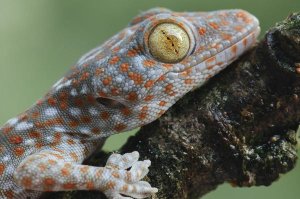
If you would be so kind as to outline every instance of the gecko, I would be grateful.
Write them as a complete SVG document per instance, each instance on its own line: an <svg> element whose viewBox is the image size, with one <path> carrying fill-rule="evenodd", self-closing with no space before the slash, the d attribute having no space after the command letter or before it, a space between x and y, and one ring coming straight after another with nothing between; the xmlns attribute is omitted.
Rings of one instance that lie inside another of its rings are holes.
<svg viewBox="0 0 300 199"><path fill-rule="evenodd" d="M0 198L10 199L37 198L44 192L55 191L88 190L96 190L101 191L110 199L146 198L159 191L143 179L149 171L151 160L140 160L138 151L122 154L113 153L108 159L106 165L102 167L83 165L82 162L104 143L106 138L114 134L131 130L147 124L157 119L163 114L178 100L190 91L198 88L253 46L260 31L259 23L256 17L246 11L238 9L201 12L174 12L165 8L153 8L136 16L128 26L102 44L81 57L62 78L53 85L47 94L24 112L6 122L0 129Z"/></svg>

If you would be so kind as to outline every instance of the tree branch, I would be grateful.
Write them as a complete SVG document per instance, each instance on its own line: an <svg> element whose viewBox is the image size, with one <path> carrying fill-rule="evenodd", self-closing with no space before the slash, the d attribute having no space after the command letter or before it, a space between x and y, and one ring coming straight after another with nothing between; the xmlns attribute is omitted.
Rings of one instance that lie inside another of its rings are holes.
<svg viewBox="0 0 300 199"><path fill-rule="evenodd" d="M159 193L152 198L197 198L211 191L224 182L229 182L236 186L246 186L269 185L278 178L280 173L286 173L294 167L297 158L296 149L296 132L300 119L300 63L300 40L300 13L296 13L270 30L262 41L253 49L230 66L219 75L210 80L208 84L188 94L179 101L166 113L156 121L144 127L123 146L119 153L131 152L135 150L139 151L143 159L150 159L152 163L148 179L151 184L159 189ZM44 198L106 198L100 192L90 192L78 191L76 192L56 193L46 194ZM95 165L104 165L108 154L98 153L89 162Z"/></svg>

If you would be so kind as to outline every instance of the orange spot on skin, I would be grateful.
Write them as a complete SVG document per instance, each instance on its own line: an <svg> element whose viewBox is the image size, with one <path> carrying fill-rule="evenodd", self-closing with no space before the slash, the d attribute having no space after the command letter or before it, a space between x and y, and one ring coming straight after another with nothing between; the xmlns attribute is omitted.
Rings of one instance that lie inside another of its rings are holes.
<svg viewBox="0 0 300 199"><path fill-rule="evenodd" d="M248 41L247 38L244 38L243 41L242 41L244 46L247 46Z"/></svg>
<svg viewBox="0 0 300 199"><path fill-rule="evenodd" d="M103 70L105 69L101 68L97 68L95 71L95 75L98 76L103 73Z"/></svg>
<svg viewBox="0 0 300 199"><path fill-rule="evenodd" d="M64 124L64 120L61 118L60 117L56 118L47 120L42 124L41 125L45 127L46 126L60 125Z"/></svg>
<svg viewBox="0 0 300 199"><path fill-rule="evenodd" d="M98 169L95 174L96 177L98 178L102 178L103 170L102 169Z"/></svg>
<svg viewBox="0 0 300 199"><path fill-rule="evenodd" d="M69 176L70 174L70 173L69 169L64 167L64 168L61 169L61 175L65 176Z"/></svg>
<svg viewBox="0 0 300 199"><path fill-rule="evenodd" d="M128 96L128 100L133 102L137 100L138 98L137 94L134 92L130 92Z"/></svg>
<svg viewBox="0 0 300 199"><path fill-rule="evenodd" d="M181 75L185 77L189 76L192 71L191 69L188 69L180 73Z"/></svg>
<svg viewBox="0 0 300 199"><path fill-rule="evenodd" d="M120 132L124 130L127 126L124 124L118 124L114 127L114 131L115 130L118 132Z"/></svg>
<svg viewBox="0 0 300 199"><path fill-rule="evenodd" d="M24 154L25 150L23 147L16 147L14 150L14 154L17 156L22 156Z"/></svg>
<svg viewBox="0 0 300 199"><path fill-rule="evenodd" d="M8 126L5 126L2 130L4 131L2 132L6 135L8 134L12 131L12 127Z"/></svg>
<svg viewBox="0 0 300 199"><path fill-rule="evenodd" d="M128 108L123 108L122 110L121 108L121 113L126 116L132 115L130 114L132 113L131 110Z"/></svg>
<svg viewBox="0 0 300 199"><path fill-rule="evenodd" d="M235 56L237 52L237 46L235 45L234 44L231 48L231 51Z"/></svg>
<svg viewBox="0 0 300 199"><path fill-rule="evenodd" d="M113 65L117 63L120 59L118 56L113 56L110 61L109 64Z"/></svg>
<svg viewBox="0 0 300 199"><path fill-rule="evenodd" d="M101 91L98 93L100 97L107 97L107 94L102 91Z"/></svg>
<svg viewBox="0 0 300 199"><path fill-rule="evenodd" d="M68 107L68 103L66 101L62 101L60 104L60 108L63 110L66 110Z"/></svg>
<svg viewBox="0 0 300 199"><path fill-rule="evenodd" d="M23 114L19 116L19 119L22 121L28 120L28 115L27 114Z"/></svg>
<svg viewBox="0 0 300 199"><path fill-rule="evenodd" d="M23 177L21 181L22 186L25 188L30 188L32 185L32 179L29 177Z"/></svg>
<svg viewBox="0 0 300 199"><path fill-rule="evenodd" d="M121 190L124 192L127 192L128 188L128 185L124 185Z"/></svg>
<svg viewBox="0 0 300 199"><path fill-rule="evenodd" d="M252 21L252 19L248 17L246 13L242 11L237 13L236 12L236 17L240 18L246 23L251 23Z"/></svg>
<svg viewBox="0 0 300 199"><path fill-rule="evenodd" d="M88 96L87 94L87 101L91 104L97 103L96 102L96 100L93 95L89 94Z"/></svg>
<svg viewBox="0 0 300 199"><path fill-rule="evenodd" d="M14 135L10 137L9 138L10 143L15 144L19 144L23 142L23 138L22 137L17 135Z"/></svg>
<svg viewBox="0 0 300 199"><path fill-rule="evenodd" d="M76 188L76 184L74 183L65 183L64 185L63 183L63 188L67 190L74 190Z"/></svg>
<svg viewBox="0 0 300 199"><path fill-rule="evenodd" d="M54 137L52 145L56 145L60 143L61 141L62 136L60 132L59 134L58 132L54 134Z"/></svg>
<svg viewBox="0 0 300 199"><path fill-rule="evenodd" d="M43 143L40 142L35 144L35 148L40 149L42 146L43 148Z"/></svg>
<svg viewBox="0 0 300 199"><path fill-rule="evenodd" d="M80 172L83 174L86 174L88 172L89 168L88 166L84 166L80 168Z"/></svg>
<svg viewBox="0 0 300 199"><path fill-rule="evenodd" d="M6 199L14 199L15 197L14 196L14 192L11 190L6 190L8 191L4 191L4 195L8 198Z"/></svg>
<svg viewBox="0 0 300 199"><path fill-rule="evenodd" d="M120 178L120 176L118 172L114 171L113 173L112 171L112 176L116 178Z"/></svg>
<svg viewBox="0 0 300 199"><path fill-rule="evenodd" d="M143 63L144 66L147 67L151 67L155 65L155 61L151 60L144 60Z"/></svg>
<svg viewBox="0 0 300 199"><path fill-rule="evenodd" d="M131 80L133 80L136 85L139 85L143 83L143 76L142 75L137 73L129 72L128 75Z"/></svg>
<svg viewBox="0 0 300 199"><path fill-rule="evenodd" d="M31 117L35 119L39 117L40 115L41 114L37 111L36 111L32 113Z"/></svg>
<svg viewBox="0 0 300 199"><path fill-rule="evenodd" d="M211 57L205 61L208 63L214 63L216 61L216 57L214 56L212 57Z"/></svg>
<svg viewBox="0 0 300 199"><path fill-rule="evenodd" d="M141 111L147 111L148 110L148 106L143 106L145 107L142 107Z"/></svg>
<svg viewBox="0 0 300 199"><path fill-rule="evenodd" d="M150 88L154 85L154 81L153 80L149 80L145 83L144 87L145 85L145 88Z"/></svg>
<svg viewBox="0 0 300 199"><path fill-rule="evenodd" d="M225 40L227 40L231 41L232 39L232 35L227 34L223 33L222 35L221 33L221 37Z"/></svg>
<svg viewBox="0 0 300 199"><path fill-rule="evenodd" d="M131 50L129 50L127 54L128 57L133 57L137 55L137 51L133 49Z"/></svg>
<svg viewBox="0 0 300 199"><path fill-rule="evenodd" d="M114 183L116 182L110 181L109 180L105 186L105 190L113 190L116 184Z"/></svg>
<svg viewBox="0 0 300 199"><path fill-rule="evenodd" d="M102 82L104 83L102 84L106 86L109 85L111 83L112 79L112 77L106 77L108 78L104 78Z"/></svg>
<svg viewBox="0 0 300 199"><path fill-rule="evenodd" d="M93 132L91 133L98 134L99 134L101 130L99 128L94 127L94 129L93 127L91 131Z"/></svg>
<svg viewBox="0 0 300 199"><path fill-rule="evenodd" d="M75 141L71 139L68 139L67 142L68 145L72 145L75 144Z"/></svg>
<svg viewBox="0 0 300 199"><path fill-rule="evenodd" d="M206 33L206 29L202 27L201 28L200 27L198 31L200 35L205 35Z"/></svg>
<svg viewBox="0 0 300 199"><path fill-rule="evenodd" d="M90 74L88 72L84 72L80 78L80 81L85 80L87 80Z"/></svg>
<svg viewBox="0 0 300 199"><path fill-rule="evenodd" d="M78 80L74 79L72 81L72 85L77 86L79 84Z"/></svg>
<svg viewBox="0 0 300 199"><path fill-rule="evenodd" d="M47 177L48 178L44 178L43 182L44 186L49 187L56 185L55 184L55 180L53 178Z"/></svg>
<svg viewBox="0 0 300 199"><path fill-rule="evenodd" d="M69 126L74 128L75 127L79 126L79 122L74 120L72 120L71 122L70 120Z"/></svg>
<svg viewBox="0 0 300 199"><path fill-rule="evenodd" d="M164 106L168 103L167 102L163 101L160 101L159 106Z"/></svg>
<svg viewBox="0 0 300 199"><path fill-rule="evenodd" d="M229 22L225 20L222 20L220 24L223 26L228 26L229 24Z"/></svg>
<svg viewBox="0 0 300 199"><path fill-rule="evenodd" d="M74 104L79 107L82 107L84 105L84 101L80 98L76 98L74 101Z"/></svg>
<svg viewBox="0 0 300 199"><path fill-rule="evenodd" d="M207 70L211 70L214 66L213 64L208 66L207 65Z"/></svg>
<svg viewBox="0 0 300 199"><path fill-rule="evenodd" d="M162 110L157 114L159 117L165 113L165 110Z"/></svg>
<svg viewBox="0 0 300 199"><path fill-rule="evenodd" d="M82 123L88 124L86 123L91 123L92 119L88 116L82 116L80 119Z"/></svg>
<svg viewBox="0 0 300 199"><path fill-rule="evenodd" d="M150 101L155 97L153 95L149 95L147 96L146 96L144 100L146 101Z"/></svg>
<svg viewBox="0 0 300 199"><path fill-rule="evenodd" d="M168 69L172 68L173 66L173 64L165 63L163 63L162 66Z"/></svg>
<svg viewBox="0 0 300 199"><path fill-rule="evenodd" d="M185 84L192 84L193 82L193 80L191 79L185 79L184 83L185 81Z"/></svg>
<svg viewBox="0 0 300 199"><path fill-rule="evenodd" d="M158 81L164 81L166 79L165 75L163 75L159 77Z"/></svg>
<svg viewBox="0 0 300 199"><path fill-rule="evenodd" d="M5 169L5 165L2 163L0 163L0 175L2 175L3 174Z"/></svg>
<svg viewBox="0 0 300 199"><path fill-rule="evenodd" d="M42 128L43 126L44 125L40 122L38 121L37 120L34 124L36 128Z"/></svg>
<svg viewBox="0 0 300 199"><path fill-rule="evenodd" d="M100 116L103 120L108 120L110 116L109 112L104 111L104 112L101 113Z"/></svg>
<svg viewBox="0 0 300 199"><path fill-rule="evenodd" d="M115 96L120 94L119 90L116 88L112 88L111 91L112 95L116 95Z"/></svg>
<svg viewBox="0 0 300 199"><path fill-rule="evenodd" d="M139 114L139 118L140 120L144 120L147 116L147 113L145 112L143 112Z"/></svg>
<svg viewBox="0 0 300 199"><path fill-rule="evenodd" d="M116 53L117 52L120 50L120 47L116 47L113 49L111 50Z"/></svg>
<svg viewBox="0 0 300 199"><path fill-rule="evenodd" d="M41 163L41 164L38 165L39 170L42 172L44 172L47 168L47 166L46 165Z"/></svg>
<svg viewBox="0 0 300 199"><path fill-rule="evenodd" d="M243 26L238 25L234 27L235 30L240 32L241 31L243 30Z"/></svg>
<svg viewBox="0 0 300 199"><path fill-rule="evenodd" d="M212 28L217 30L218 28L219 30L219 25L217 23L211 22L209 24Z"/></svg>
<svg viewBox="0 0 300 199"><path fill-rule="evenodd" d="M48 100L48 104L51 106L55 106L57 102L54 98L49 98Z"/></svg>
<svg viewBox="0 0 300 199"><path fill-rule="evenodd" d="M128 72L129 66L129 64L127 63L122 63L120 66L121 73L122 72Z"/></svg>
<svg viewBox="0 0 300 199"><path fill-rule="evenodd" d="M90 190L94 190L95 186L93 182L87 182L86 185L87 189Z"/></svg>
<svg viewBox="0 0 300 199"><path fill-rule="evenodd" d="M172 90L173 89L173 85L172 84L168 84L165 88L165 93L169 94Z"/></svg>
<svg viewBox="0 0 300 199"><path fill-rule="evenodd" d="M48 159L48 164L52 165L56 165L54 164L58 163L54 160L50 159L49 161Z"/></svg>

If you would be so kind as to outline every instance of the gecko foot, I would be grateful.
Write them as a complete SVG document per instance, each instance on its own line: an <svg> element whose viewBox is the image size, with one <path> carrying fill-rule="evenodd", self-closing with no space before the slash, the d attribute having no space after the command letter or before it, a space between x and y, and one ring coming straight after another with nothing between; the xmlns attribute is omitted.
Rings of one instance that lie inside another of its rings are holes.
<svg viewBox="0 0 300 199"><path fill-rule="evenodd" d="M104 192L106 196L110 199L126 199L137 198L137 199L149 197L150 196L158 191L157 188L152 188L150 184L145 181L140 181L145 177L149 171L148 167L152 164L150 160L138 161L139 157L139 153L135 151L131 153L127 153L123 155L117 154L112 154L109 158L105 167L109 169L116 170L120 174L114 174L111 179L114 183L114 185Z"/></svg>

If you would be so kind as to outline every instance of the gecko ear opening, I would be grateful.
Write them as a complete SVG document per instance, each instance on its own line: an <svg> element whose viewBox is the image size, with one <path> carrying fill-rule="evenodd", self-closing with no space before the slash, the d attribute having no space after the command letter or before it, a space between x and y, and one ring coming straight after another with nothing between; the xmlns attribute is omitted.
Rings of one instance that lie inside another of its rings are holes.
<svg viewBox="0 0 300 199"><path fill-rule="evenodd" d="M127 107L124 104L116 100L108 98L101 97L97 97L99 98L96 98L96 101L100 104L108 108L117 109L121 109Z"/></svg>

